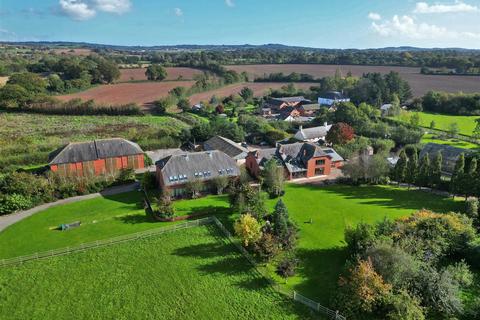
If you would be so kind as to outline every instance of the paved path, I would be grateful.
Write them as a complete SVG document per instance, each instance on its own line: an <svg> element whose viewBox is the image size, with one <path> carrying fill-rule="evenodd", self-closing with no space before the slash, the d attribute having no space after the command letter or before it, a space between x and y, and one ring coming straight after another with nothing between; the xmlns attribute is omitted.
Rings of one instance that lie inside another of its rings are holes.
<svg viewBox="0 0 480 320"><path fill-rule="evenodd" d="M118 186L106 189L103 192L86 195L73 197L56 201L57 202L48 203L40 205L31 209L3 216L0 216L0 232L5 229L9 226L30 216L37 213L54 206L77 202L84 200L91 199L102 196L108 196L133 191L138 188L138 183L131 183L133 184Z"/></svg>

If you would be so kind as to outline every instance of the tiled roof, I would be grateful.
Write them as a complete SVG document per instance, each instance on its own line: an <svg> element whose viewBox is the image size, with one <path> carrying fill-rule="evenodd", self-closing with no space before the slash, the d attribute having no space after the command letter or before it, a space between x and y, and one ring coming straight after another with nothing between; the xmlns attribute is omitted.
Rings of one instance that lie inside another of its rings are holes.
<svg viewBox="0 0 480 320"><path fill-rule="evenodd" d="M143 154L143 150L137 144L127 140L119 138L114 138L110 139L104 139L86 142L76 143L71 143L57 150L50 154L50 164L55 164L72 163L90 161L101 159L132 155Z"/></svg>
<svg viewBox="0 0 480 320"><path fill-rule="evenodd" d="M224 176L231 177L240 175L240 171L236 164L236 161L221 151L207 151L205 152L191 153L179 155L173 155L161 160L156 163L157 167L157 171L160 170L162 174L164 184L167 186L172 186L186 183L187 182L196 179L203 181L207 181L219 176Z"/></svg>
<svg viewBox="0 0 480 320"><path fill-rule="evenodd" d="M215 136L204 143L204 150L218 150L223 152L229 156L237 160L243 159L248 155L248 150L237 143L231 140L221 136Z"/></svg>

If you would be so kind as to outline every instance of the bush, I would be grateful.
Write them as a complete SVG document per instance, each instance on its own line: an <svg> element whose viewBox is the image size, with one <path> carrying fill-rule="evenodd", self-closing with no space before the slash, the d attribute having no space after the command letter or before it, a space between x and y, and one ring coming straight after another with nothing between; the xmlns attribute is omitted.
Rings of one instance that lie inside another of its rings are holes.
<svg viewBox="0 0 480 320"><path fill-rule="evenodd" d="M32 201L24 196L19 194L14 194L10 195L6 195L1 198L0 199L0 215L8 214L11 213L29 208L32 206Z"/></svg>
<svg viewBox="0 0 480 320"><path fill-rule="evenodd" d="M475 221L478 219L479 207L479 203L478 199L474 198L471 198L466 201L466 215Z"/></svg>
<svg viewBox="0 0 480 320"><path fill-rule="evenodd" d="M255 243L260 239L262 234L261 231L261 226L259 222L252 215L248 214L243 214L245 215L241 215L240 219L235 222L234 226L235 234L240 237L244 246L247 247Z"/></svg>
<svg viewBox="0 0 480 320"><path fill-rule="evenodd" d="M175 209L171 200L171 198L169 192L164 190L157 201L158 209L157 216L163 219L170 219L174 217L175 213Z"/></svg>
<svg viewBox="0 0 480 320"><path fill-rule="evenodd" d="M148 190L152 190L156 188L156 178L154 173L150 172L145 172L142 177L141 184L142 188L146 191Z"/></svg>
<svg viewBox="0 0 480 320"><path fill-rule="evenodd" d="M135 173L134 169L128 168L127 169L123 169L121 170L117 180L117 182L122 183L132 182L135 181L136 177L135 178Z"/></svg>
<svg viewBox="0 0 480 320"><path fill-rule="evenodd" d="M280 249L275 238L272 234L267 232L263 232L262 237L255 243L254 248L254 252L261 258L268 261L269 260L276 256Z"/></svg>
<svg viewBox="0 0 480 320"><path fill-rule="evenodd" d="M278 275L285 278L289 277L294 276L299 263L298 259L289 257L287 257L281 261L277 267L276 271Z"/></svg>

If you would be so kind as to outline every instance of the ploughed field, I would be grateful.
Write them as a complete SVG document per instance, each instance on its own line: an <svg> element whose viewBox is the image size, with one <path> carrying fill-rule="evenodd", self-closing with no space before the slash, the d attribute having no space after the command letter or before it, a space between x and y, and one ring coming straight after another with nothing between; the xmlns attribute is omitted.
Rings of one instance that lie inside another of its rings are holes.
<svg viewBox="0 0 480 320"><path fill-rule="evenodd" d="M0 269L0 291L2 295L0 302L0 319L238 319L310 319L310 310L273 291L266 280L253 271L251 266L232 244L227 241L215 226L201 226L177 231L152 237L42 260L33 261Z"/></svg>
<svg viewBox="0 0 480 320"><path fill-rule="evenodd" d="M240 72L246 71L252 81L257 77L262 77L271 73L277 73L282 72L285 74L289 74L293 72L309 74L317 78L329 76L333 76L337 68L341 70L342 74L345 75L350 71L354 76L360 76L364 73L372 72L387 73L391 71L398 72L402 78L406 80L410 83L414 96L421 96L431 90L451 92L476 92L480 91L480 76L456 76L424 75L420 74L420 68L388 66L371 66L349 65L320 65L298 64L267 64L263 65L237 65L225 66L226 68Z"/></svg>
<svg viewBox="0 0 480 320"><path fill-rule="evenodd" d="M255 96L261 96L267 93L271 89L279 89L284 86L288 85L290 83L239 83L227 86L217 89L196 94L193 95L189 98L192 103L198 103L202 101L209 101L212 96L223 97L228 96L234 94L238 94L244 87L248 87L252 89ZM316 86L316 83L294 83L295 87L301 89L307 90L312 86Z"/></svg>
<svg viewBox="0 0 480 320"><path fill-rule="evenodd" d="M166 80L192 80L195 75L199 75L203 73L203 71L198 69L183 67L167 67L166 70L168 75ZM121 75L118 81L120 82L139 81L147 81L147 77L145 75L146 68L130 68L126 69L121 69Z"/></svg>
<svg viewBox="0 0 480 320"><path fill-rule="evenodd" d="M176 87L180 86L189 88L195 83L192 81L172 81L168 82L152 82L130 83L123 83L98 86L88 90L68 95L58 96L60 100L67 101L75 98L79 98L83 100L93 100L98 104L121 105L131 103L136 103L143 107L147 107L160 98L167 96L169 91Z"/></svg>

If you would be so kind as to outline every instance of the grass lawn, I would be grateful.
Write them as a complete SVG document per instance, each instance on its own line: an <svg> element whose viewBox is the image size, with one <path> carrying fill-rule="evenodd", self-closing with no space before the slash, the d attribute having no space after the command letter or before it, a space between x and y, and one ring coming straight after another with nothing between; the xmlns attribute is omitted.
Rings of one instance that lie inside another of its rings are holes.
<svg viewBox="0 0 480 320"><path fill-rule="evenodd" d="M462 210L464 204L425 192L392 187L374 186L353 187L341 185L322 188L287 184L284 200L292 218L300 228L298 248L298 253L302 266L295 277L288 279L287 287L292 288L311 298L328 305L330 297L346 259L344 232L346 226L353 226L361 221L372 223L381 220L386 217L392 219L408 215L423 208L441 212ZM52 208L19 222L0 233L0 258L22 255L34 252L57 248L163 226L164 224L152 223L147 220L143 211L136 206L142 198L135 192L106 198L100 198ZM210 211L218 215L225 225L230 228L237 216L230 213L226 196L212 196L205 198L175 202L177 213L181 215L195 212ZM64 232L48 230L61 223L70 222L80 220L85 224L79 228ZM268 200L268 205L272 209L277 200ZM277 279L281 284L284 280Z"/></svg>
<svg viewBox="0 0 480 320"><path fill-rule="evenodd" d="M422 112L418 112L420 119L420 125L429 129L431 121L435 121L435 129L443 130L448 132L449 125L453 123L457 123L459 128L459 133L467 136L471 136L476 125L475 120L480 118L479 116L461 116L447 115L437 114ZM409 122L411 116L414 112L404 112L395 119L405 122Z"/></svg>
<svg viewBox="0 0 480 320"><path fill-rule="evenodd" d="M459 148L470 149L480 149L480 145L479 145L465 141L454 139L440 139L435 136L437 135L431 134L426 134L421 138L421 143L431 143L442 144L451 146Z"/></svg>
<svg viewBox="0 0 480 320"><path fill-rule="evenodd" d="M43 260L34 261L13 267L0 269L0 319L181 319L310 319L310 310L273 291L264 278L260 277L230 243L226 241L214 226L203 226L178 231L153 237Z"/></svg>
<svg viewBox="0 0 480 320"><path fill-rule="evenodd" d="M101 197L74 203L53 207L34 215L11 226L0 233L0 258L6 258L71 246L93 241L165 226L172 223L155 223L148 219L141 204L144 195L136 191L128 193L105 197ZM193 200L186 200L175 202L178 215L207 211L213 214L224 214L228 209L228 203L225 196L212 197ZM81 227L67 231L51 230L63 223L70 223L76 221L82 221Z"/></svg>

